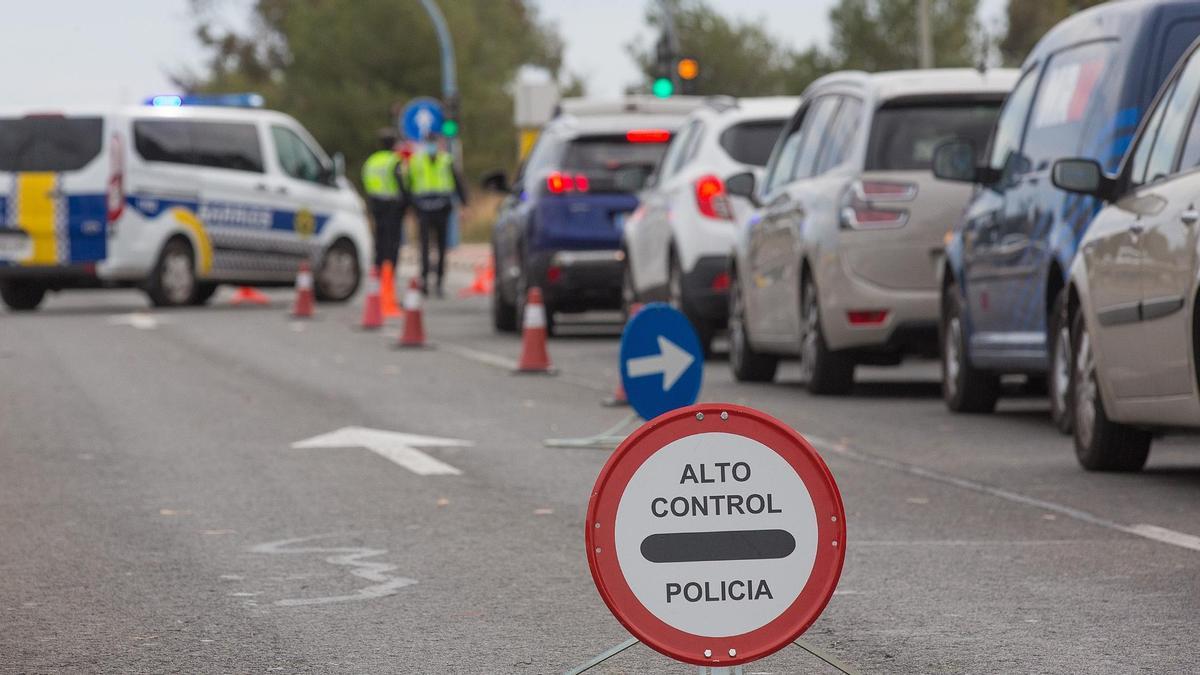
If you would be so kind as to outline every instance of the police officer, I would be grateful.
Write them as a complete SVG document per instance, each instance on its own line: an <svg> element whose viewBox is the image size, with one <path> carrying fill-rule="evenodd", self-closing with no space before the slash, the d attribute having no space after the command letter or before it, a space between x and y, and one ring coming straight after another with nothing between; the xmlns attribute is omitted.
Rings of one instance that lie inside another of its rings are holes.
<svg viewBox="0 0 1200 675"><path fill-rule="evenodd" d="M379 131L379 148L369 156L362 168L362 182L368 198L368 207L375 224L375 263L381 267L385 261L390 261L394 268L397 264L399 251L404 239L403 218L408 205L403 186L403 175L400 159L395 150L397 138L393 131L385 128Z"/></svg>
<svg viewBox="0 0 1200 675"><path fill-rule="evenodd" d="M409 158L406 172L407 188L418 220L421 251L421 276L425 293L429 288L430 258L430 246L436 245L438 254L435 291L438 297L442 297L447 245L448 224L455 195L465 208L467 201L462 179L454 164L453 156L448 152L445 138L435 133L420 146Z"/></svg>

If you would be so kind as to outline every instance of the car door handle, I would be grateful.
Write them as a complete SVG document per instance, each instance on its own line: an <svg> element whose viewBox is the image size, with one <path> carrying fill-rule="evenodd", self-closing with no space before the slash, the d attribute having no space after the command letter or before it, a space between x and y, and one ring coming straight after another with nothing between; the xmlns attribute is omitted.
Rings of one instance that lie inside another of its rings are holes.
<svg viewBox="0 0 1200 675"><path fill-rule="evenodd" d="M255 188L257 191L264 192L268 191L268 186L264 183L260 183L255 185Z"/></svg>
<svg viewBox="0 0 1200 675"><path fill-rule="evenodd" d="M1200 220L1200 210L1193 208L1189 208L1180 215L1180 219L1183 224L1189 226L1193 225Z"/></svg>
<svg viewBox="0 0 1200 675"><path fill-rule="evenodd" d="M1135 223L1130 225L1128 229L1132 234L1137 235L1141 235L1145 230L1145 226L1139 223Z"/></svg>
<svg viewBox="0 0 1200 675"><path fill-rule="evenodd" d="M276 192L279 194L284 195L288 194L289 190L286 186L280 186L276 188Z"/></svg>

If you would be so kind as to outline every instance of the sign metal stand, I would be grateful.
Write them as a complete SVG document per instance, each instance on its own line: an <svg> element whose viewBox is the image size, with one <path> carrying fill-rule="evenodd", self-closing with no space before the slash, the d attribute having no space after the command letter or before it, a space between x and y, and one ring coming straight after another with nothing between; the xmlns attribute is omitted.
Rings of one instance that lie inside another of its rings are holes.
<svg viewBox="0 0 1200 675"><path fill-rule="evenodd" d="M586 662L564 673L564 675L580 675L618 655L640 642L637 638L631 638L609 649ZM800 640L795 640L792 644L845 675L860 675L857 670L826 652L810 645ZM719 667L711 668L704 666L699 666L699 675L743 675L744 667L740 665L732 667Z"/></svg>
<svg viewBox="0 0 1200 675"><path fill-rule="evenodd" d="M542 441L546 447L563 448L589 448L613 450L628 436L627 428L636 425L640 418L635 414L630 414L617 424L606 430L592 436L577 438L549 438Z"/></svg>

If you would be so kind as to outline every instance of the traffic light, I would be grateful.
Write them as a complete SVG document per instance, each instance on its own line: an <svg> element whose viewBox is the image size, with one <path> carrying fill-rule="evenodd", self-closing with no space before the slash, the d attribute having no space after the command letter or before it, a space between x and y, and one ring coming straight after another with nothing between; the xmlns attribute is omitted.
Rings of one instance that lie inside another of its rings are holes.
<svg viewBox="0 0 1200 675"><path fill-rule="evenodd" d="M682 81L691 81L696 79L699 74L700 68L697 60L693 58L688 57L678 60L676 66L676 73Z"/></svg>
<svg viewBox="0 0 1200 675"><path fill-rule="evenodd" d="M458 135L460 128L459 122L455 119L452 118L444 120L441 131L443 136L447 138L454 138Z"/></svg>
<svg viewBox="0 0 1200 675"><path fill-rule="evenodd" d="M673 95L675 87L671 79L666 77L659 77L654 82L652 86L652 91L653 95L659 98L668 98Z"/></svg>
<svg viewBox="0 0 1200 675"><path fill-rule="evenodd" d="M445 117L441 127L441 134L448 139L454 139L460 134L459 100L457 96L452 96L445 101Z"/></svg>

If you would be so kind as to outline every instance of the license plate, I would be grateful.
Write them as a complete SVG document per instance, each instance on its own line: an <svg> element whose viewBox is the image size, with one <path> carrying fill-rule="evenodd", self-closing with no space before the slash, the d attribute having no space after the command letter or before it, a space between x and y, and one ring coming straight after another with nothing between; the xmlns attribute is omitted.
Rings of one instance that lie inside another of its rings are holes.
<svg viewBox="0 0 1200 675"><path fill-rule="evenodd" d="M19 259L28 257L31 253L31 241L27 234L20 232L0 232L0 258L11 259Z"/></svg>

